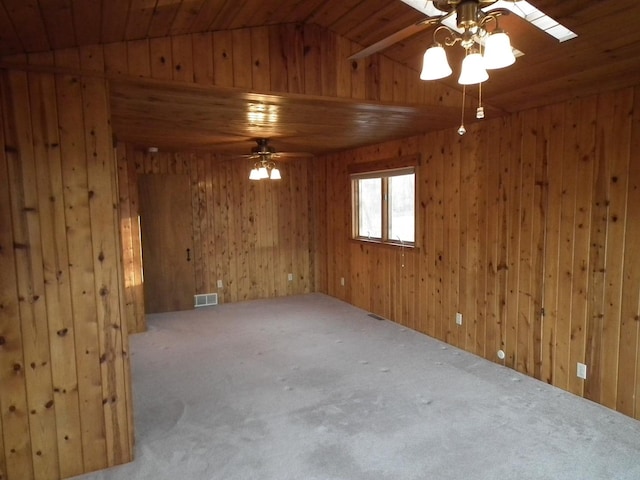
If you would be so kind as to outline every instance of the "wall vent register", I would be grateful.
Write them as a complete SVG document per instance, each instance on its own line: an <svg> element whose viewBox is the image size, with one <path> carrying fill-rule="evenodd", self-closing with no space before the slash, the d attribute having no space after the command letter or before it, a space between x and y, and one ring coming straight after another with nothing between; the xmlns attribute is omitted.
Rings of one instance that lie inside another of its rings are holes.
<svg viewBox="0 0 640 480"><path fill-rule="evenodd" d="M218 304L218 293L209 293L207 294L200 294L194 295L194 306L197 307L212 306Z"/></svg>

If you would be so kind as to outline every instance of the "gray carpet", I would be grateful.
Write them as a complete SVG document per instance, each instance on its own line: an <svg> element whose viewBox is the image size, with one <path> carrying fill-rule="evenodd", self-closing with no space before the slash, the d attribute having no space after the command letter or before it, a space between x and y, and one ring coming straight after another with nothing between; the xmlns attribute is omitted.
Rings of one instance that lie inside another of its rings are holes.
<svg viewBox="0 0 640 480"><path fill-rule="evenodd" d="M376 320L363 311L324 295L309 295L204 308L177 314L150 315L149 332L131 337L137 437L136 460L131 464L80 477L85 480L182 479L194 480L347 479L353 480L416 479L608 479L640 479L640 423L617 413L389 322Z"/></svg>

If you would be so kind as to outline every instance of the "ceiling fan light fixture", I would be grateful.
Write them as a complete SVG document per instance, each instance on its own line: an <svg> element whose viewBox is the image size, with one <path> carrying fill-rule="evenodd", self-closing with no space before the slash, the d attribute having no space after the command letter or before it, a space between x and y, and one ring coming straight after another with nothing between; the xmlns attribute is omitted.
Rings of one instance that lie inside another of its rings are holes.
<svg viewBox="0 0 640 480"><path fill-rule="evenodd" d="M257 168L253 168L250 172L249 179L252 180L260 180L260 174Z"/></svg>
<svg viewBox="0 0 640 480"><path fill-rule="evenodd" d="M461 71L458 83L462 85L469 85L481 83L489 79L488 74L484 66L484 61L482 55L474 50L465 57L462 63Z"/></svg>
<svg viewBox="0 0 640 480"><path fill-rule="evenodd" d="M256 140L257 146L252 149L252 154L248 156L254 160L253 167L250 172L249 179L252 180L264 180L262 179L279 180L282 178L281 173L273 159L278 156L274 147L270 146L267 138L261 138Z"/></svg>
<svg viewBox="0 0 640 480"><path fill-rule="evenodd" d="M511 65L515 62L515 58L508 34L500 29L491 33L485 40L484 65L485 69L497 69L506 67Z"/></svg>
<svg viewBox="0 0 640 480"><path fill-rule="evenodd" d="M435 44L426 50L423 59L423 64L422 71L420 75L420 80L435 80L447 77L453 72L448 62L445 50L440 44Z"/></svg>
<svg viewBox="0 0 640 480"><path fill-rule="evenodd" d="M268 177L272 180L279 180L281 179L281 175L279 169L275 167L271 170L270 177Z"/></svg>

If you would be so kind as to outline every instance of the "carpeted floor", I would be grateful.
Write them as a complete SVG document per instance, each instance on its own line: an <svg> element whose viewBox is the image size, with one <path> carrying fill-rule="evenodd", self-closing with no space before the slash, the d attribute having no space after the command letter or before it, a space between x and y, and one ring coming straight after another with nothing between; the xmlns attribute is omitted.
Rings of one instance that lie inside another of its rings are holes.
<svg viewBox="0 0 640 480"><path fill-rule="evenodd" d="M188 312L149 316L149 332L131 337L137 447L134 463L76 478L86 480L284 480L487 479L528 480L640 479L640 422L459 350L388 321L378 321L361 310L322 294L208 307Z"/></svg>

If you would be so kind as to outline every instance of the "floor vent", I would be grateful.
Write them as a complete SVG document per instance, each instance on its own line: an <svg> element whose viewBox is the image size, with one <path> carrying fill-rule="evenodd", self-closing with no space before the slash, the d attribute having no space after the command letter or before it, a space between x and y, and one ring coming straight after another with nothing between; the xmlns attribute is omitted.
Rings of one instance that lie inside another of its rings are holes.
<svg viewBox="0 0 640 480"><path fill-rule="evenodd" d="M210 293L208 294L199 294L194 296L194 302L195 300L194 306L199 307L217 305L218 303L218 293Z"/></svg>
<svg viewBox="0 0 640 480"><path fill-rule="evenodd" d="M368 316L380 321L382 321L386 320L386 319L382 317L372 313L369 313Z"/></svg>

